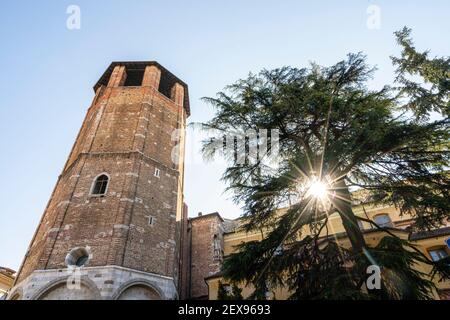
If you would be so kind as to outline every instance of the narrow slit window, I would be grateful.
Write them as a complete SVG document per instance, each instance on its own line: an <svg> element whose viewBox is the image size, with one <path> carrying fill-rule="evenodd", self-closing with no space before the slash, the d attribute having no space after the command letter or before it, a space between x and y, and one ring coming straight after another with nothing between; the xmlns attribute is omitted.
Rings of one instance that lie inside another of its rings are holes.
<svg viewBox="0 0 450 320"><path fill-rule="evenodd" d="M154 176L158 178L160 177L160 170L157 168L155 168Z"/></svg>
<svg viewBox="0 0 450 320"><path fill-rule="evenodd" d="M109 180L108 176L104 174L103 174L96 178L96 179L93 186L91 194L95 196L101 196L106 194L106 192Z"/></svg>
<svg viewBox="0 0 450 320"><path fill-rule="evenodd" d="M155 223L155 217L153 216L146 216L148 220L148 225L153 226Z"/></svg>

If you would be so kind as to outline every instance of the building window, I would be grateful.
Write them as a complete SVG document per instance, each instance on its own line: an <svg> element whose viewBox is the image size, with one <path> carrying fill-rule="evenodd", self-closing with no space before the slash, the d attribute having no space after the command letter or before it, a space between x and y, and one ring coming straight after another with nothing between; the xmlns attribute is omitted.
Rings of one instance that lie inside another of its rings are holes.
<svg viewBox="0 0 450 320"><path fill-rule="evenodd" d="M153 226L155 223L155 217L151 216L146 216L148 220L148 225Z"/></svg>
<svg viewBox="0 0 450 320"><path fill-rule="evenodd" d="M89 253L87 249L82 247L78 247L73 249L66 255L65 262L67 266L80 267L86 266L88 262L90 257L89 258Z"/></svg>
<svg viewBox="0 0 450 320"><path fill-rule="evenodd" d="M280 256L282 255L284 250L283 251L283 246L281 245L279 245L274 252L274 256Z"/></svg>
<svg viewBox="0 0 450 320"><path fill-rule="evenodd" d="M143 79L145 71L145 69L135 69L127 68L126 71L126 79L124 83L124 86L141 86L142 84Z"/></svg>
<svg viewBox="0 0 450 320"><path fill-rule="evenodd" d="M160 177L160 170L157 168L155 168L154 176L158 178Z"/></svg>
<svg viewBox="0 0 450 320"><path fill-rule="evenodd" d="M269 289L270 288L269 283L270 282L266 281L265 286L265 296L266 300L271 300L271 293Z"/></svg>
<svg viewBox="0 0 450 320"><path fill-rule="evenodd" d="M89 258L87 254L85 254L81 256L76 260L75 265L78 267L84 266L87 262Z"/></svg>
<svg viewBox="0 0 450 320"><path fill-rule="evenodd" d="M231 285L227 284L224 284L223 287L225 292L230 295L231 293L232 295L232 289Z"/></svg>
<svg viewBox="0 0 450 320"><path fill-rule="evenodd" d="M109 177L105 174L101 174L95 179L91 190L91 195L94 196L104 196L106 193L109 181Z"/></svg>
<svg viewBox="0 0 450 320"><path fill-rule="evenodd" d="M443 247L439 247L441 248L431 249L433 250L428 250L430 256L433 261L438 261L449 256L445 248Z"/></svg>
<svg viewBox="0 0 450 320"><path fill-rule="evenodd" d="M392 222L388 214L381 214L374 217L374 222L379 226L384 228L388 227L392 227Z"/></svg>

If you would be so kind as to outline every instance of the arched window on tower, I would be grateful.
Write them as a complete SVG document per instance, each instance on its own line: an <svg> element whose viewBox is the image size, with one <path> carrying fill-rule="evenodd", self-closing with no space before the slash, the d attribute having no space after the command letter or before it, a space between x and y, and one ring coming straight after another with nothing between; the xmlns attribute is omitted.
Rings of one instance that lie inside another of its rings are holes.
<svg viewBox="0 0 450 320"><path fill-rule="evenodd" d="M95 179L91 189L91 195L94 196L103 196L106 194L108 186L109 181L109 177L105 174L101 174Z"/></svg>

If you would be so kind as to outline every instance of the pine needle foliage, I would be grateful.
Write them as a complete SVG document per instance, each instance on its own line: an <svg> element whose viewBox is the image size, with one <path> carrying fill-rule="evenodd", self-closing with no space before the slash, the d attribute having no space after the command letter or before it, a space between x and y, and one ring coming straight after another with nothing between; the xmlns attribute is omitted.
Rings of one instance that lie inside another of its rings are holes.
<svg viewBox="0 0 450 320"><path fill-rule="evenodd" d="M407 241L378 226L386 235L375 248L367 245L351 205L353 200L397 206L401 214L409 214L416 220L410 231L429 230L440 227L449 217L450 205L448 164L449 160L449 57L430 58L428 52L420 53L414 48L409 29L405 28L395 34L402 49L401 56L391 58L398 71L394 87L385 85L381 90L370 90L367 85L376 70L368 66L362 53L350 54L343 60L329 67L313 64L305 68L284 67L253 74L229 86L215 97L203 99L216 108L216 114L203 128L216 130L213 138L204 141L203 150L205 157L224 156L230 163L223 176L237 203L243 204L243 227L244 231L261 232L264 236L262 240L243 243L224 261L223 272L230 281L254 286L254 291L250 298L265 299L268 291L282 286L290 289L292 299L427 299L432 297L434 288L431 277L449 278L448 264L430 261ZM278 130L279 136L278 162L275 166L265 160L271 152L237 163L237 151L249 151L251 141L240 146L235 142L231 152L217 146L217 141L224 141L224 135L257 131L261 129ZM343 248L328 228L328 217L334 212L340 216L351 247ZM367 266L374 263L381 267L384 284L380 290L365 290ZM317 180L327 183L327 200L308 195L308 185ZM416 270L417 263L427 263L433 268L429 275ZM355 199L351 191L358 188L365 199Z"/></svg>

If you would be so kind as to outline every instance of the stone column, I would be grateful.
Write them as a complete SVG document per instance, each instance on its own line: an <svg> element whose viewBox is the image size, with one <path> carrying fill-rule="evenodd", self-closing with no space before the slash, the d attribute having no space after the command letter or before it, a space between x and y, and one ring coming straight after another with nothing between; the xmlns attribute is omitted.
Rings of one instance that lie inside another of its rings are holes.
<svg viewBox="0 0 450 320"><path fill-rule="evenodd" d="M184 103L184 88L181 84L177 83L175 83L171 90L171 98L175 103L177 105L182 107Z"/></svg>
<svg viewBox="0 0 450 320"><path fill-rule="evenodd" d="M115 66L108 83L108 87L118 87L123 85L126 79L126 67L124 66Z"/></svg>
<svg viewBox="0 0 450 320"><path fill-rule="evenodd" d="M143 76L142 86L148 86L152 87L157 90L158 90L160 81L161 73L160 69L155 66L147 66L145 69L144 78Z"/></svg>

